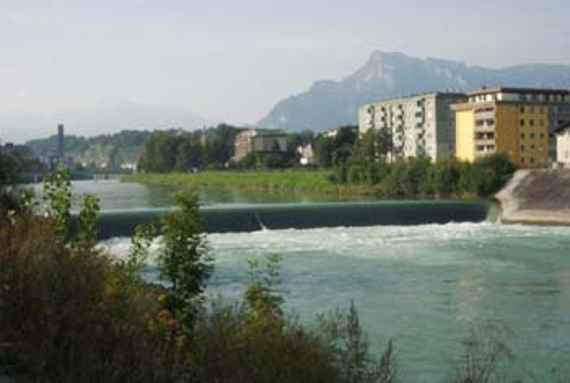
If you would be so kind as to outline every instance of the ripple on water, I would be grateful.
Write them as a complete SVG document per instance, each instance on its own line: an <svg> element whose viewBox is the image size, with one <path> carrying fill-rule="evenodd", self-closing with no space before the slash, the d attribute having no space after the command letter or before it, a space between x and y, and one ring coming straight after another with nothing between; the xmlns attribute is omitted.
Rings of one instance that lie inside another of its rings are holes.
<svg viewBox="0 0 570 383"><path fill-rule="evenodd" d="M247 281L247 258L272 253L283 255L283 292L289 309L296 310L304 320L313 320L315 313L346 306L352 298L361 309L361 319L378 351L388 338L395 338L405 381L440 381L448 368L448 363L471 324L489 320L504 323L516 334L512 346L519 362L532 370L554 365L560 352L570 350L570 273L570 228L506 226L489 223L451 223L444 225L395 226L325 228L304 230L272 230L249 233L211 234L208 238L216 258L216 271L210 284L209 293L238 297ZM116 256L124 256L128 250L128 239L115 239L104 243Z"/></svg>

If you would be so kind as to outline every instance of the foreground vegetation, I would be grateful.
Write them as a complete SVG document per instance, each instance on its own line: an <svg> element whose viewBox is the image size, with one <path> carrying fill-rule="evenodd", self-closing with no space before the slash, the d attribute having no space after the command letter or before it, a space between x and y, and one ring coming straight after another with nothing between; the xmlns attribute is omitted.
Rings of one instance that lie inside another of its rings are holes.
<svg viewBox="0 0 570 383"><path fill-rule="evenodd" d="M146 260L154 229L150 227L137 228L129 256L123 260L114 259L96 246L97 199L89 196L84 198L77 228L70 227L70 183L63 173L48 179L43 205L28 196L23 197L8 187L3 191L13 203L0 206L0 376L3 369L17 380L47 382L392 382L396 377L393 346L389 343L383 356L376 360L372 358L355 309L321 317L314 328L309 328L284 313L277 287L279 279L279 258L251 261L250 282L243 299L229 304L222 299L207 300L203 293L214 264L206 240L201 231L196 200L190 196L179 196L179 210L164 217L158 259L163 282L159 285L150 284L140 277L140 271Z"/></svg>

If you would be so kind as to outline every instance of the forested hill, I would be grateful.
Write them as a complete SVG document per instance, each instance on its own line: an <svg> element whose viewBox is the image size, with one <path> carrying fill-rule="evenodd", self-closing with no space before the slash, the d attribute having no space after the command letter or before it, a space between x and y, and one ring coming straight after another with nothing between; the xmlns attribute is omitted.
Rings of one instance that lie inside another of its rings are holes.
<svg viewBox="0 0 570 383"><path fill-rule="evenodd" d="M86 137L70 135L65 136L64 144L66 157L71 157L74 162L87 164L90 166L100 166L105 163L114 168L118 168L121 164L128 163L136 163L141 155L144 145L153 132L147 131L140 131L127 130L114 134L99 135L94 137ZM58 136L54 135L47 138L33 140L26 143L34 152L36 156L46 157L56 153Z"/></svg>

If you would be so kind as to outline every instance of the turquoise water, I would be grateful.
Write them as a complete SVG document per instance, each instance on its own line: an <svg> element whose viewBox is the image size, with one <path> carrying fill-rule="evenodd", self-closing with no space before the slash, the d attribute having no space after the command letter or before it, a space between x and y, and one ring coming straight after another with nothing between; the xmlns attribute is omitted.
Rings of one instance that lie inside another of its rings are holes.
<svg viewBox="0 0 570 383"><path fill-rule="evenodd" d="M345 306L353 299L360 310L362 320L376 349L380 349L388 339L393 338L396 342L402 372L409 381L437 382L447 375L460 349L460 342L472 326L491 322L507 328L510 335L508 342L517 357L516 363L522 371L544 372L568 362L570 350L570 228L547 228L499 225L490 223L453 223L444 225L390 226L272 231L261 231L250 233L209 235L209 240L216 258L216 272L211 282L210 294L220 293L230 297L238 297L246 281L247 259L271 253L283 255L283 293L289 308L309 322L317 313ZM124 254L128 241L117 239L107 242L114 254Z"/></svg>
<svg viewBox="0 0 570 383"><path fill-rule="evenodd" d="M450 374L454 362L461 351L460 342L473 325L491 323L506 328L507 340L515 355L518 370L536 376L536 381L543 381L541 374L570 363L570 228L552 227L508 226L486 222L473 222L404 226L396 225L275 230L262 230L246 233L209 234L208 238L216 258L216 271L210 283L209 294L221 293L228 297L238 298L246 283L247 259L273 253L282 255L283 293L288 308L310 324L317 313L348 306L351 299L356 303L374 349L379 351L389 338L395 339L402 381L439 382ZM145 208L141 201L162 201L164 207L169 204L162 193L137 185L106 185L98 195L113 199L103 203L117 207L122 200L128 208ZM125 256L129 241L125 238L114 238L103 242L115 256ZM147 267L148 277L157 278L156 268L152 262ZM90 191L99 190L99 186L89 185ZM232 205L231 199L219 206Z"/></svg>

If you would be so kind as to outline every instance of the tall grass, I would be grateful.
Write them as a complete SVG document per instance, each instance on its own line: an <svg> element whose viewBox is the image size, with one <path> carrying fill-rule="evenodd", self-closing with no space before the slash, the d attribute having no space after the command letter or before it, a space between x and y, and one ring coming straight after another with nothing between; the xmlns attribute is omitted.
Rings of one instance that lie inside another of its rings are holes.
<svg viewBox="0 0 570 383"><path fill-rule="evenodd" d="M326 170L290 170L256 171L205 171L197 173L141 173L122 177L122 181L135 182L156 185L173 186L179 188L214 187L222 189L273 192L302 192L341 195L345 194L364 195L370 195L376 193L376 188L364 185L343 185L333 182L333 172Z"/></svg>

